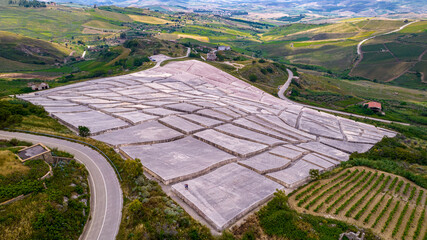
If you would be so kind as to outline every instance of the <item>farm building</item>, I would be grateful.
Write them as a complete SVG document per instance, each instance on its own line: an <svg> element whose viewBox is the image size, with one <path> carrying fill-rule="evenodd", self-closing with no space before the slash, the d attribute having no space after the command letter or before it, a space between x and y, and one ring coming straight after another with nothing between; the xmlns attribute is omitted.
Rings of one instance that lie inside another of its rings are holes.
<svg viewBox="0 0 427 240"><path fill-rule="evenodd" d="M229 46L218 46L218 51L226 51L231 50L231 47Z"/></svg>
<svg viewBox="0 0 427 240"><path fill-rule="evenodd" d="M381 103L377 102L376 102L371 101L371 102L366 103L363 105L368 107L366 108L368 108L375 112L379 112L382 110Z"/></svg>

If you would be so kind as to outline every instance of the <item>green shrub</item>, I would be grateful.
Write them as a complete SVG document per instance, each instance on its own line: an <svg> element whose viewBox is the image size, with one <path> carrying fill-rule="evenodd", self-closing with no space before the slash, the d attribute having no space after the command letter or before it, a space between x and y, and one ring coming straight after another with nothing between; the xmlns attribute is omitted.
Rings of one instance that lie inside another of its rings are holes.
<svg viewBox="0 0 427 240"><path fill-rule="evenodd" d="M252 82L253 82L257 81L258 77L254 74L250 74L249 76L249 80Z"/></svg>

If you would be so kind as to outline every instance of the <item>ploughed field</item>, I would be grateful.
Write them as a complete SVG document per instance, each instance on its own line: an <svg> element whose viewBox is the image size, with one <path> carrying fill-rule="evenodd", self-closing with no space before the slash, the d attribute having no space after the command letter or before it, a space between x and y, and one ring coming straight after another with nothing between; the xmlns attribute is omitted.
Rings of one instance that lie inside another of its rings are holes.
<svg viewBox="0 0 427 240"><path fill-rule="evenodd" d="M127 75L93 80L24 95L18 97L43 106L51 116L76 131L79 125L89 127L93 138L108 144L127 157L140 160L145 170L158 180L171 187L173 192L197 211L214 228L221 231L249 212L270 199L277 189L289 190L304 184L309 178L309 169L317 169L322 172L333 168L343 161L347 161L351 152L365 152L385 136L394 137L394 132L317 111L273 97L259 89L205 63L193 60L169 63L165 66Z"/></svg>
<svg viewBox="0 0 427 240"><path fill-rule="evenodd" d="M426 194L426 190L418 186L402 177L364 167L352 167L354 168L344 169L330 178L313 182L295 192L289 199L290 204L298 211L328 217L336 218L366 228L370 228L377 234L385 239L425 239L427 232L427 225L425 219L425 212L427 199Z"/></svg>

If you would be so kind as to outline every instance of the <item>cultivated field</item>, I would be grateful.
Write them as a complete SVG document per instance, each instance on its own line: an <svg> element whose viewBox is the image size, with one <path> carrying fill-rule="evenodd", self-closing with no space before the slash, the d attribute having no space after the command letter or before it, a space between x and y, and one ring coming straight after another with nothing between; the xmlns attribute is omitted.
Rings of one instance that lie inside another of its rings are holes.
<svg viewBox="0 0 427 240"><path fill-rule="evenodd" d="M165 19L150 16L134 15L129 15L130 18L135 21L140 22L151 24L162 24L173 23Z"/></svg>
<svg viewBox="0 0 427 240"><path fill-rule="evenodd" d="M295 192L290 198L290 204L298 211L338 219L367 228L371 228L374 233L385 239L425 239L427 225L425 224L426 190L418 186L402 177L364 167L355 167L348 169L344 169L330 178L313 182Z"/></svg>

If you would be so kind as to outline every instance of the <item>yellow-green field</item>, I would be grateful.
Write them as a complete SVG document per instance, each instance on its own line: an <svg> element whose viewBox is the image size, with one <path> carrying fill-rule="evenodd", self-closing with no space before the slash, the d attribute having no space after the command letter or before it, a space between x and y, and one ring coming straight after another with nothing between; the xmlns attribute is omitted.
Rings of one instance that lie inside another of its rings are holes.
<svg viewBox="0 0 427 240"><path fill-rule="evenodd" d="M20 172L25 173L29 171L29 167L22 164L20 160L11 151L5 150L0 150L0 175L5 176L15 172Z"/></svg>
<svg viewBox="0 0 427 240"><path fill-rule="evenodd" d="M171 21L164 19L156 17L143 15L127 15L133 20L139 22L150 24L168 24L172 23Z"/></svg>
<svg viewBox="0 0 427 240"><path fill-rule="evenodd" d="M192 34L174 33L172 34L166 33L159 33L156 37L163 40L175 40L187 38L192 39L203 42L209 42L209 38L205 36L194 35Z"/></svg>

